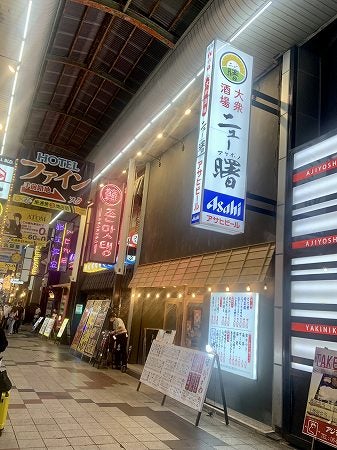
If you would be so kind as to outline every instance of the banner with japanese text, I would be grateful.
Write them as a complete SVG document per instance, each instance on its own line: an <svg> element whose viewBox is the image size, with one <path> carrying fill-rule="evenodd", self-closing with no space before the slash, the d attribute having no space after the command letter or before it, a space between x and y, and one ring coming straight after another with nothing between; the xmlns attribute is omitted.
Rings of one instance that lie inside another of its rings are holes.
<svg viewBox="0 0 337 450"><path fill-rule="evenodd" d="M337 448L337 420L336 416L337 410L337 352L326 348L320 348L316 347L313 368L306 409L303 427L303 433L332 447Z"/></svg>
<svg viewBox="0 0 337 450"><path fill-rule="evenodd" d="M89 261L108 264L112 264L116 262L117 251L119 238L120 225L121 221L124 195L124 185L113 182L105 185L99 188L96 198L95 209L92 231L92 236L89 255Z"/></svg>
<svg viewBox="0 0 337 450"><path fill-rule="evenodd" d="M94 165L90 162L71 158L66 158L48 151L28 150L22 150L19 155L13 190L12 200L17 203L21 203L37 207L69 212L73 212L79 214L85 214L94 169Z"/></svg>
<svg viewBox="0 0 337 450"><path fill-rule="evenodd" d="M216 40L207 47L205 66L196 164L191 224L198 227L212 230L227 234L238 234L244 232L247 161L249 134L251 99L253 58L222 41Z"/></svg>
<svg viewBox="0 0 337 450"><path fill-rule="evenodd" d="M13 205L8 205L7 214L2 227L3 235L1 236L1 240L7 243L8 240L13 243L18 244L35 244L43 246L47 243L49 224L51 220L52 214L48 212L20 207Z"/></svg>

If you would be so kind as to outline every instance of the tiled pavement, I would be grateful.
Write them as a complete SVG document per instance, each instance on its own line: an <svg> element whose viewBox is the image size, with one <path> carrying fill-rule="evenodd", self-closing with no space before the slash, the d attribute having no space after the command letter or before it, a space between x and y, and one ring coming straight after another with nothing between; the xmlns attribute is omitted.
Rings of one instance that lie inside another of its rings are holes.
<svg viewBox="0 0 337 450"><path fill-rule="evenodd" d="M227 428L220 418L207 416L203 413L199 428L195 428L188 420L194 420L195 413L170 400L167 403L167 407L162 407L156 400L160 398L156 392L145 386L136 392L137 380L125 374L110 370L99 370L71 355L68 348L60 347L29 334L22 334L18 336L11 336L9 348L5 352L5 360L8 372L14 386L11 392L10 408L6 427L0 439L0 449L36 448L75 449L139 450L152 449L197 449L208 450L285 449L287 445L258 434L238 424L231 423Z"/></svg>

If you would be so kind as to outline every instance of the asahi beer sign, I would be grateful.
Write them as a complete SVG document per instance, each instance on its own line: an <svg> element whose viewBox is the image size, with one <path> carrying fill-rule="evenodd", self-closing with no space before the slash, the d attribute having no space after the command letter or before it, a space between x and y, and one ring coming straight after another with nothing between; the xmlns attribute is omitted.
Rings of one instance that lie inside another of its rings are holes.
<svg viewBox="0 0 337 450"><path fill-rule="evenodd" d="M244 232L246 173L249 131L253 58L248 55L223 42L216 40L207 47L206 55L197 153L191 224L195 226L228 234L238 234Z"/></svg>
<svg viewBox="0 0 337 450"><path fill-rule="evenodd" d="M80 214L86 214L87 201L89 197L94 166L91 162L67 158L49 152L33 150L29 151L23 150L19 156L13 191L13 201L17 203L22 203L36 207L51 209L61 211L74 212Z"/></svg>

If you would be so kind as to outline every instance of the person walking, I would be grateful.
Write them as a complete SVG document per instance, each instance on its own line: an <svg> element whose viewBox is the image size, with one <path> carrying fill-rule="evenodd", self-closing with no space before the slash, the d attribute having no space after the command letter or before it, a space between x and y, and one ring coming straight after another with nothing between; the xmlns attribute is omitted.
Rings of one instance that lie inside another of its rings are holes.
<svg viewBox="0 0 337 450"><path fill-rule="evenodd" d="M2 327L3 329L7 329L8 325L7 323L9 315L12 309L12 306L8 303L10 302L6 302L3 308L3 316Z"/></svg>
<svg viewBox="0 0 337 450"><path fill-rule="evenodd" d="M25 315L25 310L22 304L20 302L17 308L17 315L13 328L13 333L16 334L19 332L19 329L24 319Z"/></svg>
<svg viewBox="0 0 337 450"><path fill-rule="evenodd" d="M115 338L115 362L117 369L121 369L125 373L127 366L127 357L128 359L127 350L127 343L128 337L127 330L123 321L121 318L120 319L114 311L110 318L109 328L113 333L113 338Z"/></svg>
<svg viewBox="0 0 337 450"><path fill-rule="evenodd" d="M10 313L9 314L7 323L8 325L8 334L13 334L15 322L16 322L18 315L18 311L17 307L13 307Z"/></svg>

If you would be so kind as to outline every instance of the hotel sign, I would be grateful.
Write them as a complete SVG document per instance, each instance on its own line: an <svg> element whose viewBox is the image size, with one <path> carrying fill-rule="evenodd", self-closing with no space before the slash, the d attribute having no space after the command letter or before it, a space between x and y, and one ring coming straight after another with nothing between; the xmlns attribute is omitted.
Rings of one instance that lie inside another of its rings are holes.
<svg viewBox="0 0 337 450"><path fill-rule="evenodd" d="M191 223L195 226L227 234L238 234L244 232L246 180L250 114L253 58L246 54L236 49L227 43L216 40L207 47L205 65L197 154Z"/></svg>

